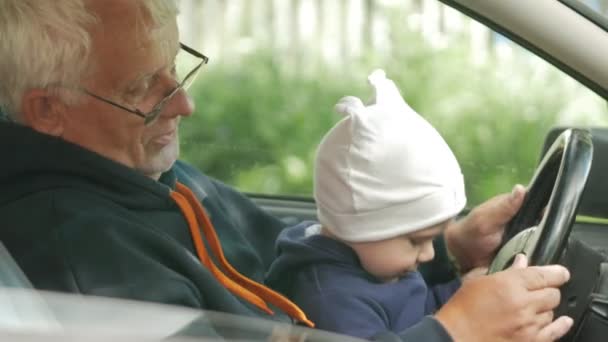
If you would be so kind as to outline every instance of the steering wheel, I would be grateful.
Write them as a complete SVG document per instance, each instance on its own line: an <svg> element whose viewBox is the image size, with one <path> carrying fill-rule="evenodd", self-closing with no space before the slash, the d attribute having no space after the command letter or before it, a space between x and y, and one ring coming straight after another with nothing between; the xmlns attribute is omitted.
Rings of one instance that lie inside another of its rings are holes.
<svg viewBox="0 0 608 342"><path fill-rule="evenodd" d="M589 174L592 162L593 150L591 135L590 131L579 129L568 129L561 133L545 154L536 171L528 188L528 192L520 209L507 226L499 250L490 266L488 273L494 273L508 268L517 254L522 253L527 255L530 265L544 265L556 263L564 251Z"/></svg>

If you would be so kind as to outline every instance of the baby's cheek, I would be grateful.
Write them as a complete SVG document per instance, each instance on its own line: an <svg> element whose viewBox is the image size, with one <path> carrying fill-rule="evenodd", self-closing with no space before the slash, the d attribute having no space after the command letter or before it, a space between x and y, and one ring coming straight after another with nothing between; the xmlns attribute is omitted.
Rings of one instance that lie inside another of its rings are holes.
<svg viewBox="0 0 608 342"><path fill-rule="evenodd" d="M417 257L417 253L410 253L407 255L407 259L404 261L404 265L407 269L411 270L413 270L418 266Z"/></svg>
<svg viewBox="0 0 608 342"><path fill-rule="evenodd" d="M395 255L391 258L391 267L393 272L400 273L407 270L412 270L416 268L417 253L413 253L412 251L402 252Z"/></svg>

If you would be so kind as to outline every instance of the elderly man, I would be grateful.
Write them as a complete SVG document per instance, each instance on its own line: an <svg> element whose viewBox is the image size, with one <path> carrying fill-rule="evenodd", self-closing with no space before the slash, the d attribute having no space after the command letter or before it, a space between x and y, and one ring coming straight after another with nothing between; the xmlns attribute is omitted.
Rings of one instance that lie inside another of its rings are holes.
<svg viewBox="0 0 608 342"><path fill-rule="evenodd" d="M254 205L245 196L179 161L178 127L181 119L193 114L193 103L184 90L206 61L205 56L179 43L175 2L168 0L1 0L0 5L0 105L9 115L11 123L0 123L0 150L3 162L0 172L0 238L36 287L42 289L154 301L279 320L292 320L311 326L304 312L284 297L263 285L263 276L274 256L272 245L283 224ZM552 341L567 332L572 321L564 317L553 320L552 309L559 303L559 288L570 276L561 266L527 267L521 259L512 269L466 283L438 313L399 335L404 339L435 341ZM447 229L444 240L463 269L487 265L505 224L520 206L523 194L521 188L512 194L495 197ZM176 72L175 61L179 53L198 61L192 71L183 74Z"/></svg>

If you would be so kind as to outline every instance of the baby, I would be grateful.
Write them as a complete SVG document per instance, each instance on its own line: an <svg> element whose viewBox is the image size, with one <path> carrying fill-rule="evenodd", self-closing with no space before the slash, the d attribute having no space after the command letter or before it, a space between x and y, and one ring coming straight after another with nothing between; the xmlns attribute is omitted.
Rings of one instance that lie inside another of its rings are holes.
<svg viewBox="0 0 608 342"><path fill-rule="evenodd" d="M375 101L366 107L357 97L344 97L334 109L345 116L324 136L316 155L314 194L318 209L319 224L308 222L283 230L277 242L279 256L268 272L267 283L292 299L303 309L318 328L364 338L389 330L398 333L422 320L424 316L434 313L460 287L460 280L428 288L416 265L434 259L433 239L441 234L449 222L464 208L466 201L463 176L456 158L442 137L430 124L406 104L396 86L380 69L367 78L375 91Z"/></svg>

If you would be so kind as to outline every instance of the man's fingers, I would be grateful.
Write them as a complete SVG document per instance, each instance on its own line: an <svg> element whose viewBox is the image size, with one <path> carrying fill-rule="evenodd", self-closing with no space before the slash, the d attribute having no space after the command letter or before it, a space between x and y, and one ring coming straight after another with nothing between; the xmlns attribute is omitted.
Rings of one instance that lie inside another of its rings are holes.
<svg viewBox="0 0 608 342"><path fill-rule="evenodd" d="M566 268L560 265L551 265L547 266L533 266L522 270L518 270L523 281L524 287L531 291L538 290L549 287L559 287L569 280L570 274Z"/></svg>
<svg viewBox="0 0 608 342"><path fill-rule="evenodd" d="M511 195L512 206L517 210L519 210L524 199L527 191L525 187L524 186L520 184L516 184L512 190Z"/></svg>
<svg viewBox="0 0 608 342"><path fill-rule="evenodd" d="M527 267L528 265L528 261L527 257L523 254L517 254L511 266L511 268L518 269L523 269Z"/></svg>
<svg viewBox="0 0 608 342"><path fill-rule="evenodd" d="M503 212L505 223L508 221L518 212L522 205L527 191L525 187L520 184L516 184L509 195L503 200L507 203L501 207L504 208Z"/></svg>
<svg viewBox="0 0 608 342"><path fill-rule="evenodd" d="M552 313L552 310L559 305L561 297L560 289L554 288L546 288L540 290L534 291L530 293L530 300L533 304L536 309L535 313L543 313L548 311Z"/></svg>
<svg viewBox="0 0 608 342"><path fill-rule="evenodd" d="M505 197L506 205L503 206L504 210L505 219L510 220L515 213L520 209L526 194L526 188L520 184L516 184L513 188L510 194Z"/></svg>
<svg viewBox="0 0 608 342"><path fill-rule="evenodd" d="M495 233L502 232L505 225L515 214L520 209L526 194L526 188L518 183L510 193L502 194L494 197L478 207L474 212L484 216L479 218L481 233L485 235L489 235ZM491 216L487 215L491 212Z"/></svg>
<svg viewBox="0 0 608 342"><path fill-rule="evenodd" d="M553 311L545 311L547 312L540 313L536 315L537 323L538 328L543 328L553 322L554 315Z"/></svg>
<svg viewBox="0 0 608 342"><path fill-rule="evenodd" d="M516 184L513 188L510 194L509 193L505 200L507 204L503 206L504 208L504 214L506 219L509 220L514 216L521 207L525 198L527 190L524 186L520 184Z"/></svg>
<svg viewBox="0 0 608 342"><path fill-rule="evenodd" d="M557 319L550 324L541 329L534 342L547 342L554 341L560 338L566 334L572 326L573 322L572 318L566 316L562 316Z"/></svg>

